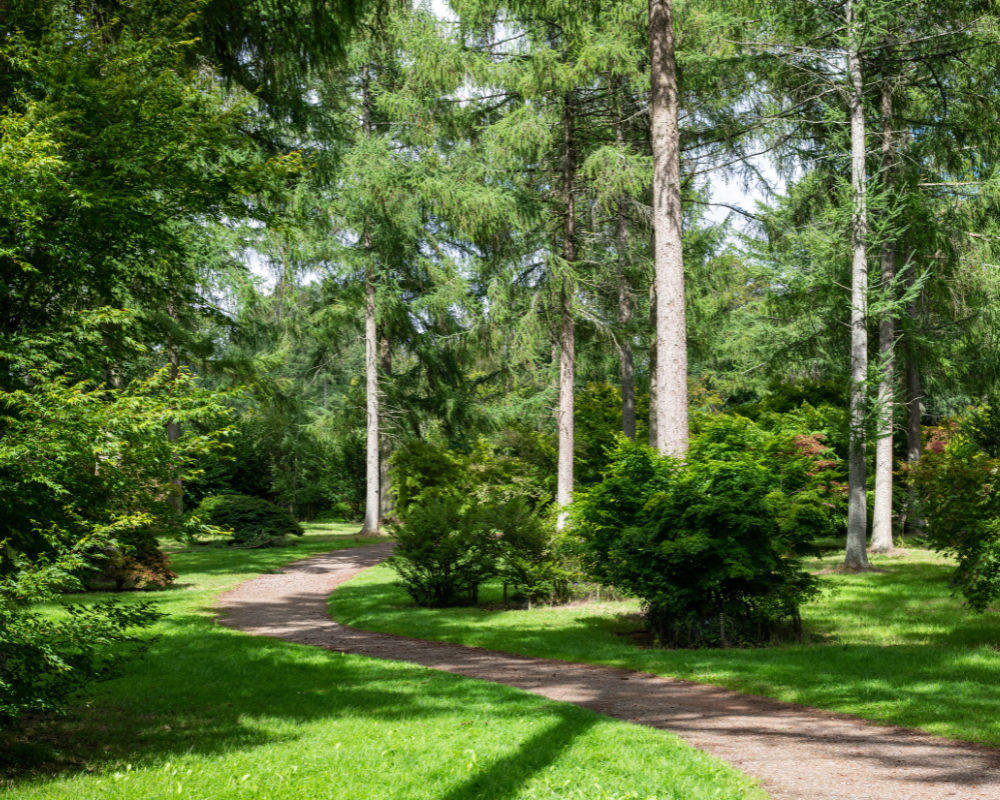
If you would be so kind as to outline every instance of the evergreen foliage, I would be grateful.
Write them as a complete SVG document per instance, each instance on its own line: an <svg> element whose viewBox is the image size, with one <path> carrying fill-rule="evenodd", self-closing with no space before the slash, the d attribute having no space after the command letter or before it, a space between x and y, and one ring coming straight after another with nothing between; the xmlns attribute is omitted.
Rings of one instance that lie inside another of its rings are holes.
<svg viewBox="0 0 1000 800"><path fill-rule="evenodd" d="M652 629L664 644L687 646L762 644L789 628L798 629L799 607L818 592L818 581L801 567L801 557L818 554L815 538L833 532L831 508L837 490L823 474L827 465L826 454L786 434L767 432L743 417L722 417L704 423L692 442L691 451L684 461L657 455L643 445L620 441L604 481L583 495L577 504L575 530L583 537L586 569L594 579L611 584L642 599Z"/></svg>
<svg viewBox="0 0 1000 800"><path fill-rule="evenodd" d="M248 546L278 546L284 543L286 535L302 536L304 532L302 527L287 510L259 498L238 494L207 496L198 507L196 514L208 524L232 533L233 544Z"/></svg>

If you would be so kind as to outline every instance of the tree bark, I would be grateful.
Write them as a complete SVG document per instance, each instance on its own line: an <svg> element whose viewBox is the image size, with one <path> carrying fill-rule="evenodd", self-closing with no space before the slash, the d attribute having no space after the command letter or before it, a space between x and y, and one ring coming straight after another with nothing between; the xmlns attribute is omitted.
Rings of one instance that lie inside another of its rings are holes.
<svg viewBox="0 0 1000 800"><path fill-rule="evenodd" d="M380 494L379 523L380 529L384 520L391 520L394 512L394 502L392 493L391 472L388 460L393 451L393 445L391 440L384 430L384 426L380 426ZM390 342L383 323L380 339L380 350L381 372L386 379L392 376L392 356Z"/></svg>
<svg viewBox="0 0 1000 800"><path fill-rule="evenodd" d="M686 328L683 257L677 74L675 56L672 0L649 0L649 27L651 70L651 95L650 114L654 168L653 185L653 212L655 275L657 298L656 333L657 363L657 450L679 456L687 452L689 438L688 417Z"/></svg>
<svg viewBox="0 0 1000 800"><path fill-rule="evenodd" d="M895 320L893 310L887 309L880 320L879 347L881 375L878 390L878 417L875 466L875 493L871 549L873 553L891 553L894 549L892 531L893 487L893 435L895 370L894 355ZM884 186L891 187L894 164L894 145L892 131L892 101L891 86L888 80L884 80L882 90L882 159L881 168ZM881 277L886 299L891 300L892 283L895 278L895 242L888 238L881 246Z"/></svg>
<svg viewBox="0 0 1000 800"><path fill-rule="evenodd" d="M565 200L563 243L564 273L561 280L560 301L560 366L559 389L557 505L563 510L571 503L574 481L574 413L575 357L575 326L573 314L574 281L570 272L576 257L575 246L575 203L574 192L575 168L574 120L572 98L567 94L564 104L563 127L564 141L563 184ZM557 523L559 530L565 526L566 513L560 510Z"/></svg>
<svg viewBox="0 0 1000 800"><path fill-rule="evenodd" d="M918 356L915 347L910 343L908 349L905 371L907 447L907 461L911 468L917 466L921 460L922 450L921 421L921 387ZM923 530L923 521L918 512L915 488L911 479L908 486L907 528L917 534ZM909 311L911 331L916 329L918 313L917 298L911 301ZM912 286L916 279L911 267L909 282Z"/></svg>
<svg viewBox="0 0 1000 800"><path fill-rule="evenodd" d="M371 234L366 220L364 227L362 244L366 254L365 293L366 297L365 314L365 354L367 423L366 438L366 502L362 534L379 534L380 484L379 386L378 365L378 336L376 322L376 295ZM371 117L368 66L362 67L362 134L367 139L371 134Z"/></svg>
<svg viewBox="0 0 1000 800"><path fill-rule="evenodd" d="M846 0L846 20L849 39L847 57L850 85L849 97L850 113L852 201L853 209L851 231L852 259L850 426L848 524L844 568L866 570L868 566L866 548L867 530L865 417L866 413L866 381L868 364L867 313L868 271L866 250L868 235L866 192L866 137L863 101L863 82L859 49L859 27L855 15L855 0Z"/></svg>
<svg viewBox="0 0 1000 800"><path fill-rule="evenodd" d="M628 326L632 318L632 296L628 278L628 233L627 198L623 196L618 199L617 208L617 248L619 289L618 320L622 330L622 342L620 347L621 365L622 425L624 435L632 441L636 439L636 421L634 367L634 358ZM620 108L616 125L616 137L619 147L624 147L621 113Z"/></svg>
<svg viewBox="0 0 1000 800"><path fill-rule="evenodd" d="M649 445L654 448L658 448L658 427L657 354L656 327L657 309L655 281L650 291L650 326L654 333L650 344L649 357L650 399L649 422Z"/></svg>
<svg viewBox="0 0 1000 800"><path fill-rule="evenodd" d="M167 501L179 517L184 512L183 491L183 480L175 475L171 480L175 491L168 497ZM180 362L179 353L176 347L170 347L169 352L169 374L171 382L176 382L179 376L179 368ZM181 423L176 420L171 420L167 425L167 439L172 443L178 441L181 436Z"/></svg>

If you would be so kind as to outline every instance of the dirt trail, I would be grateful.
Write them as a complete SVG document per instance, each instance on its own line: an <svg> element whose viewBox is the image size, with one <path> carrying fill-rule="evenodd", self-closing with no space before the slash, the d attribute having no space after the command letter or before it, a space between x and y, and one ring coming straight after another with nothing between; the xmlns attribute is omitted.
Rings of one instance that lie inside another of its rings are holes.
<svg viewBox="0 0 1000 800"><path fill-rule="evenodd" d="M251 633L348 653L407 662L527 690L553 700L569 702L615 718L671 731L689 743L758 778L776 800L1000 800L1000 751L941 739L913 730L873 725L852 717L649 674L553 660L527 658L482 649L362 631L331 621L326 600L338 585L389 556L391 543L362 548L339 550L294 563L278 574L264 575L244 583L220 598L224 625Z"/></svg>

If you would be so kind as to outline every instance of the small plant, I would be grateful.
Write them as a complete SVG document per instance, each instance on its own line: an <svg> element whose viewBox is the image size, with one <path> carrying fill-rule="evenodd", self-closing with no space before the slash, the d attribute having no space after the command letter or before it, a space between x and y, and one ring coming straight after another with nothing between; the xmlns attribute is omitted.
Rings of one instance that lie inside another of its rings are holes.
<svg viewBox="0 0 1000 800"><path fill-rule="evenodd" d="M234 545L264 547L285 545L287 536L301 536L304 532L302 527L287 510L259 498L238 494L209 496L203 500L197 510L197 516L209 525L232 531Z"/></svg>

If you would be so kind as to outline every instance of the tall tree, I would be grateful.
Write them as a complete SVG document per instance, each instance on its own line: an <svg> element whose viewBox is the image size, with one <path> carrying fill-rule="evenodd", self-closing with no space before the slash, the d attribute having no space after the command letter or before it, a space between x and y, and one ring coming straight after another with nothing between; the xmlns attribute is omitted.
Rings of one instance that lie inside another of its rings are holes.
<svg viewBox="0 0 1000 800"><path fill-rule="evenodd" d="M653 223L656 300L656 445L659 452L683 455L688 448L687 358L680 167L679 102L672 0L649 0L649 30L651 75L650 117L654 166L653 185Z"/></svg>

